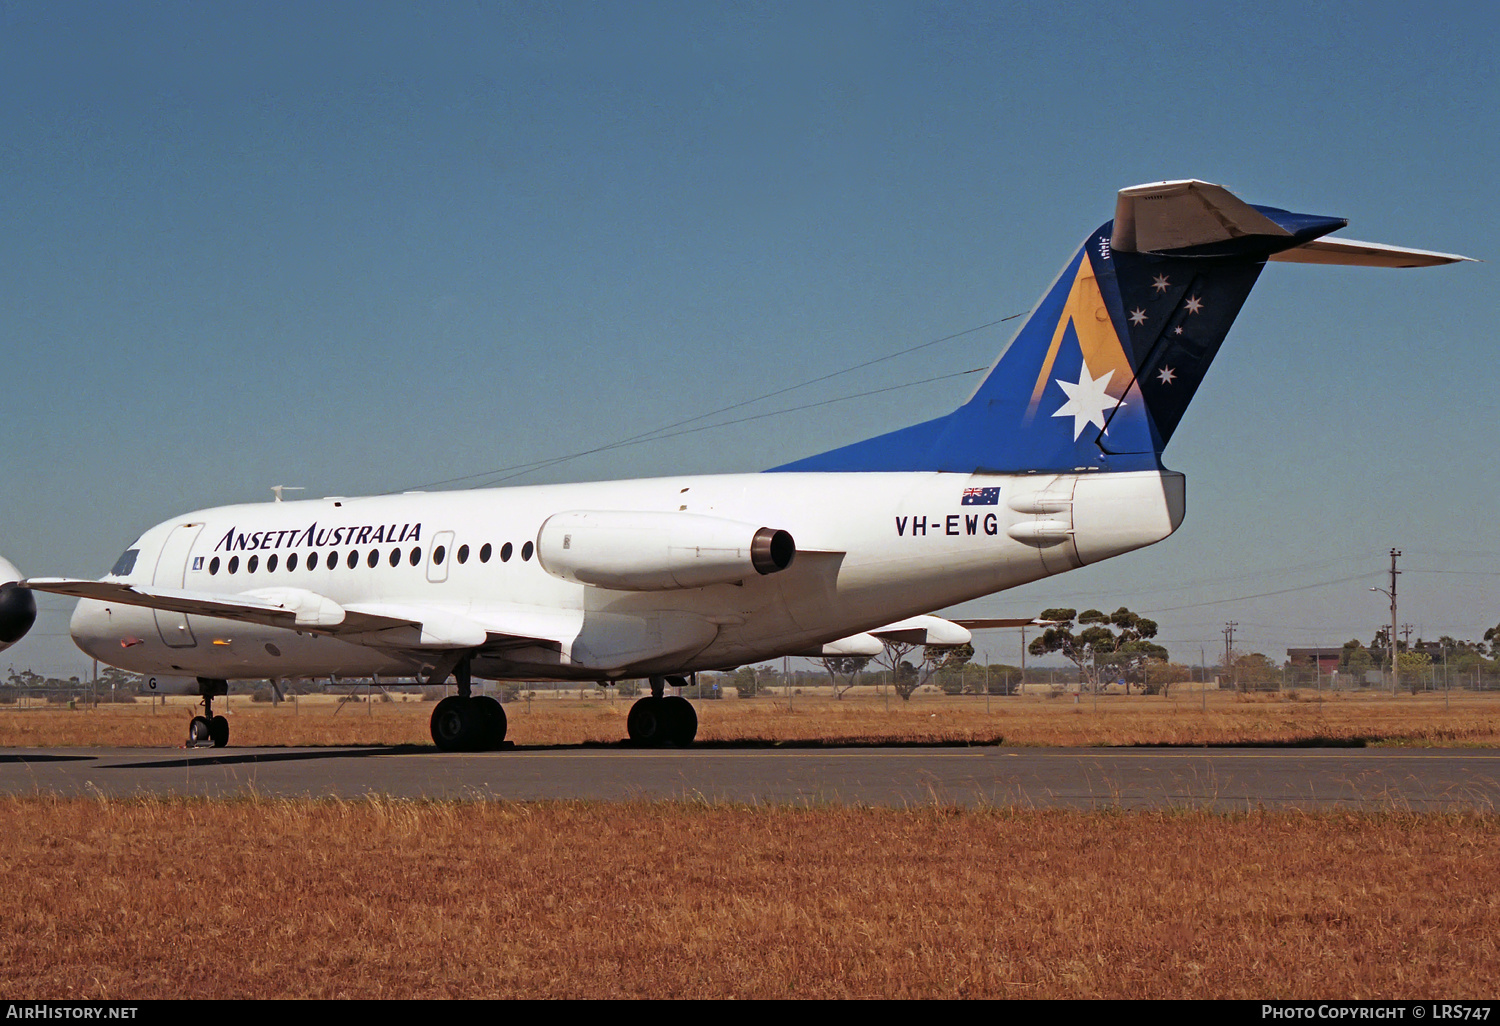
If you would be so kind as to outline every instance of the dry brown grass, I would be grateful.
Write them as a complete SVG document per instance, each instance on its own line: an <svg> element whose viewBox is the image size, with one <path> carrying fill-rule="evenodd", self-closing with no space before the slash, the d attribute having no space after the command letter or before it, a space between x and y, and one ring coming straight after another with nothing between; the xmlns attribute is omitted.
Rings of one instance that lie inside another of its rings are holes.
<svg viewBox="0 0 1500 1026"><path fill-rule="evenodd" d="M1456 746L1500 745L1500 695L1460 693L1453 697L1342 693L1329 696L1303 692L1288 697L1209 694L1206 711L1199 695L1178 699L1111 695L1098 698L991 698L987 714L984 698L919 695L910 704L868 693L838 701L827 697L799 696L698 702L701 742L961 743L1061 746L1343 742L1359 739L1372 743ZM344 705L341 711L332 696L317 696L279 707L233 698L228 708L234 745L355 745L430 744L428 721L433 705L417 701ZM157 709L145 703L86 710L58 708L0 709L0 746L181 746L193 700L184 698ZM520 745L614 743L624 737L629 699L551 697L508 704L511 740Z"/></svg>
<svg viewBox="0 0 1500 1026"><path fill-rule="evenodd" d="M3 799L6 834L0 842L0 992L29 998L296 997L933 997L1446 998L1492 994L1500 872L1500 815L1115 812L743 808L723 806L294 801Z"/></svg>

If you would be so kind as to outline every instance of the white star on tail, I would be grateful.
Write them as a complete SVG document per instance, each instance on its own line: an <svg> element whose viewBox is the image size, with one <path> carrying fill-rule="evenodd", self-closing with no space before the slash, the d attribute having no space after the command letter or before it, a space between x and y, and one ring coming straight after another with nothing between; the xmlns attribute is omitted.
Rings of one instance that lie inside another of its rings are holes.
<svg viewBox="0 0 1500 1026"><path fill-rule="evenodd" d="M1129 319L1132 325L1139 326L1144 324L1147 318L1146 313L1141 309L1136 309L1131 312Z"/></svg>
<svg viewBox="0 0 1500 1026"><path fill-rule="evenodd" d="M1174 369L1164 366L1158 375L1158 380L1163 384L1171 384L1175 379L1175 373Z"/></svg>
<svg viewBox="0 0 1500 1026"><path fill-rule="evenodd" d="M1170 286L1169 279L1164 275L1158 275L1153 278L1152 288L1160 294L1166 292Z"/></svg>
<svg viewBox="0 0 1500 1026"><path fill-rule="evenodd" d="M1086 363L1080 366L1079 382L1069 383L1058 378L1054 381L1068 395L1068 401L1052 415L1053 417L1070 416L1074 418L1074 438L1076 442L1086 425L1095 424L1101 429L1105 428L1105 411L1125 404L1108 395L1106 389L1113 374L1113 368L1097 379L1092 378Z"/></svg>
<svg viewBox="0 0 1500 1026"><path fill-rule="evenodd" d="M1193 314L1197 314L1203 309L1204 305L1199 297L1195 296L1190 298L1185 302L1185 307L1188 313Z"/></svg>

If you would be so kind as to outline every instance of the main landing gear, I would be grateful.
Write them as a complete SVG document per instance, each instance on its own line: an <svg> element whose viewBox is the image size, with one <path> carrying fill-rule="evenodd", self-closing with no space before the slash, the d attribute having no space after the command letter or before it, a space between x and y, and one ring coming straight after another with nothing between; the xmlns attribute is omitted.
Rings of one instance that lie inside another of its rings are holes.
<svg viewBox="0 0 1500 1026"><path fill-rule="evenodd" d="M473 696L471 688L470 660L464 659L453 670L459 693L441 700L432 714L430 728L433 741L441 751L470 752L490 750L501 747L507 732L507 717L501 704L491 696Z"/></svg>
<svg viewBox="0 0 1500 1026"><path fill-rule="evenodd" d="M207 747L221 748L227 746L230 731L227 719L223 715L215 716L212 710L213 697L217 695L227 695L227 680L198 678L199 690L203 700L204 714L194 716L190 722L187 747Z"/></svg>
<svg viewBox="0 0 1500 1026"><path fill-rule="evenodd" d="M663 696L666 685L681 689L687 685L687 681L679 676L661 677L650 677L651 696L638 700L630 709L627 719L627 729L631 743L642 746L657 746L666 745L687 746L695 740L698 724L697 715L692 705L680 696Z"/></svg>

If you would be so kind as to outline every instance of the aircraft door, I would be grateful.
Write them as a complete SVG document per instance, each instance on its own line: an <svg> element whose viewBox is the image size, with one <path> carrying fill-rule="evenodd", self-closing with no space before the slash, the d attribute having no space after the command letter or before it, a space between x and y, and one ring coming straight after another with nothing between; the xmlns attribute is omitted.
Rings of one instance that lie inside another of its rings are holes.
<svg viewBox="0 0 1500 1026"><path fill-rule="evenodd" d="M185 584L189 553L204 525L199 523L177 525L164 543L158 558L152 582L154 586L181 590ZM155 609L154 614L160 636L167 647L178 648L196 647L196 640L185 614Z"/></svg>
<svg viewBox="0 0 1500 1026"><path fill-rule="evenodd" d="M427 563L427 580L432 583L441 583L447 580L449 563L453 558L453 543L456 533L452 531L440 531L435 535Z"/></svg>

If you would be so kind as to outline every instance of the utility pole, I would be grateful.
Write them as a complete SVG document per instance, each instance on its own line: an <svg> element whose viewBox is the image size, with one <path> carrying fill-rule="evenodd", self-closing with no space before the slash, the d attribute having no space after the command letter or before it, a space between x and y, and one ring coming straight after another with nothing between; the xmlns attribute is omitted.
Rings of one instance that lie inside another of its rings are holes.
<svg viewBox="0 0 1500 1026"><path fill-rule="evenodd" d="M1402 554L1398 550L1390 549L1391 563L1391 586L1390 590L1392 626L1390 638L1393 689L1393 696L1399 691L1399 674L1398 651L1396 638L1398 618L1397 613L1397 576L1400 572L1397 568L1397 558Z"/></svg>
<svg viewBox="0 0 1500 1026"><path fill-rule="evenodd" d="M1221 632L1225 637L1225 672L1231 674L1231 681L1233 684L1233 675L1231 672L1231 655L1233 635L1236 627L1238 626L1237 622L1227 622L1224 628Z"/></svg>
<svg viewBox="0 0 1500 1026"><path fill-rule="evenodd" d="M1391 549L1390 590L1373 586L1368 590L1386 593L1390 599L1391 618L1388 641L1392 678L1392 695L1397 695L1399 688L1399 672L1397 656L1397 642L1396 638L1398 630L1397 599L1397 577L1400 572L1397 568L1397 558L1402 554L1399 550Z"/></svg>
<svg viewBox="0 0 1500 1026"><path fill-rule="evenodd" d="M1397 577L1400 572L1397 568L1397 559L1401 554L1400 550L1390 549L1391 565L1390 573L1391 585L1389 593L1391 603L1391 629L1389 641L1390 645L1393 691L1393 696L1399 692L1399 673L1397 640L1396 640L1398 620L1397 607Z"/></svg>
<svg viewBox="0 0 1500 1026"><path fill-rule="evenodd" d="M1018 689L1018 693L1024 693L1024 689L1026 682L1026 655L1027 651L1026 636L1026 625L1022 624L1020 628L1021 644L1020 669L1020 685Z"/></svg>
<svg viewBox="0 0 1500 1026"><path fill-rule="evenodd" d="M984 678L984 688L986 700L986 713L990 713L990 685L989 681L990 671L990 663L987 652L981 653L985 663Z"/></svg>
<svg viewBox="0 0 1500 1026"><path fill-rule="evenodd" d="M1206 646L1200 644L1200 680L1201 684L1200 688L1201 710L1206 713L1206 696L1207 692L1206 681Z"/></svg>

